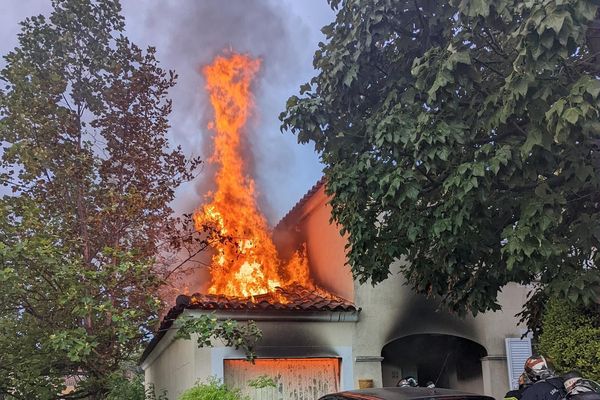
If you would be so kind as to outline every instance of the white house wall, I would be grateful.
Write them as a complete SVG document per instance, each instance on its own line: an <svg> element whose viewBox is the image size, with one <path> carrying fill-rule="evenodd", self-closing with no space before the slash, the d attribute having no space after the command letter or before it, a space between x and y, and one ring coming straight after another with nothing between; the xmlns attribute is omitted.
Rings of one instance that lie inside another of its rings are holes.
<svg viewBox="0 0 600 400"><path fill-rule="evenodd" d="M362 285L356 284L355 291L355 302L362 307L359 324L357 323L353 341L354 354L362 356L379 356L384 346L393 340L416 334L443 334L461 337L477 343L486 348L487 356L482 360L483 378L483 387L475 391L481 391L496 398L502 398L509 387L506 365L505 337L519 337L523 330L517 326L518 320L515 316L521 309L526 299L526 289L518 285L507 285L498 299L504 308L500 311L481 314L474 318L470 315L460 318L443 310L439 311L437 304L421 295L415 295L399 273L399 264L391 267L392 274L388 279L374 287L369 284ZM381 365L373 358L373 362L360 364L355 369L355 382L359 379L372 379L378 384L382 384L382 374ZM463 388L476 389L477 381Z"/></svg>
<svg viewBox="0 0 600 400"><path fill-rule="evenodd" d="M194 385L198 380L211 376L210 359L210 349L201 349L197 348L195 340L173 340L174 333L170 332L165 335L159 344L148 358L142 365L145 371L145 381L147 386L151 384L154 386L157 395L166 390L168 398L174 400L186 389Z"/></svg>

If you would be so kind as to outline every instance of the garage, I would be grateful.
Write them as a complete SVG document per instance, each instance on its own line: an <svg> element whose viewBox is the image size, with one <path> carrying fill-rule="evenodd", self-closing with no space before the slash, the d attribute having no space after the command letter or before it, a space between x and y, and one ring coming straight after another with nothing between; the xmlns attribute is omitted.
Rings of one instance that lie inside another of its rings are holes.
<svg viewBox="0 0 600 400"><path fill-rule="evenodd" d="M224 380L228 386L238 388L253 400L301 400L316 399L325 394L338 391L340 387L340 358L276 358L256 359L254 364L242 359L234 359L224 360ZM270 378L275 382L276 387L255 388L248 385L249 382L263 376Z"/></svg>

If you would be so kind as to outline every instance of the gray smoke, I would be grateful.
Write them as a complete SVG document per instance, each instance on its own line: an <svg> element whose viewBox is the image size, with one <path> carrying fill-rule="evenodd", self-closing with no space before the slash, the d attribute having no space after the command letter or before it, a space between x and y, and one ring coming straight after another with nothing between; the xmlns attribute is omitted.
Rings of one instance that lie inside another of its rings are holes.
<svg viewBox="0 0 600 400"><path fill-rule="evenodd" d="M248 167L248 172L257 182L261 209L272 223L283 213L281 209L272 208L266 188L271 185L274 178L279 181L290 176L284 173L296 160L293 141L282 137L278 127L277 114L283 110L285 97L296 91L302 80L290 87L290 83L302 77L302 69L306 70L306 54L314 52L314 48L307 47L308 28L299 17L294 17L283 2L272 0L204 0L200 1L164 1L152 3L146 12L145 29L148 42L156 46L158 50L158 56L164 66L176 70L179 76L177 85L170 93L174 103L174 110L171 116L173 142L181 145L188 154L201 156L206 160L212 152L212 131L205 128L212 115L200 69L228 49L258 57L263 61L255 87L255 116L248 127L245 159ZM178 212L190 212L203 202L205 193L212 188L213 166L205 164L193 186L185 185L178 192L174 206ZM137 1L126 0L123 5L127 15L135 8Z"/></svg>

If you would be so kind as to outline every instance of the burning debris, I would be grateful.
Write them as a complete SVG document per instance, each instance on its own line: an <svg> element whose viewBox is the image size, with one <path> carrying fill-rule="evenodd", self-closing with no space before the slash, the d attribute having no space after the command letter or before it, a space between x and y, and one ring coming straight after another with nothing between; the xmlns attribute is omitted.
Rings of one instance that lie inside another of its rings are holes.
<svg viewBox="0 0 600 400"><path fill-rule="evenodd" d="M211 279L209 293L235 297L253 298L258 295L268 293L277 294L277 288L298 285L307 288L315 288L310 276L304 246L286 264L280 259L265 218L258 209L254 180L245 174L241 137L252 110L253 102L250 86L260 67L260 60L233 53L226 56L219 56L202 70L214 112L214 120L208 126L215 131L214 152L210 160L217 165L215 180L216 190L208 195L209 202L197 210L193 216L196 230L207 233L209 242L215 251L210 267ZM286 297L280 296L279 303L286 303Z"/></svg>

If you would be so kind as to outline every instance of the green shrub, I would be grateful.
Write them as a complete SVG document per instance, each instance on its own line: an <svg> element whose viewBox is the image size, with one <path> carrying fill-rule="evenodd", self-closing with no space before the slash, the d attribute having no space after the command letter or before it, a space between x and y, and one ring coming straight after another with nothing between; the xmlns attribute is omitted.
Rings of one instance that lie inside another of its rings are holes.
<svg viewBox="0 0 600 400"><path fill-rule="evenodd" d="M219 380L215 378L213 378L204 383L199 383L184 392L179 398L179 400L249 400L248 398L242 395L239 389L235 389L229 388Z"/></svg>
<svg viewBox="0 0 600 400"><path fill-rule="evenodd" d="M538 349L540 353L550 357L559 373L564 373L574 369L579 370L586 378L600 380L600 329L598 325L598 317L595 312L573 306L564 301L552 300L548 304L542 319L542 332L539 337Z"/></svg>
<svg viewBox="0 0 600 400"><path fill-rule="evenodd" d="M149 383L148 387L144 387L144 378L142 374L137 374L130 378L125 377L122 373L114 373L109 379L109 390L105 398L107 400L167 400L166 391L162 391L157 394L154 385Z"/></svg>
<svg viewBox="0 0 600 400"><path fill-rule="evenodd" d="M109 391L106 396L106 400L145 400L145 391L143 377L139 375L134 376L131 380L122 375L124 374L115 374L110 378L109 385Z"/></svg>

